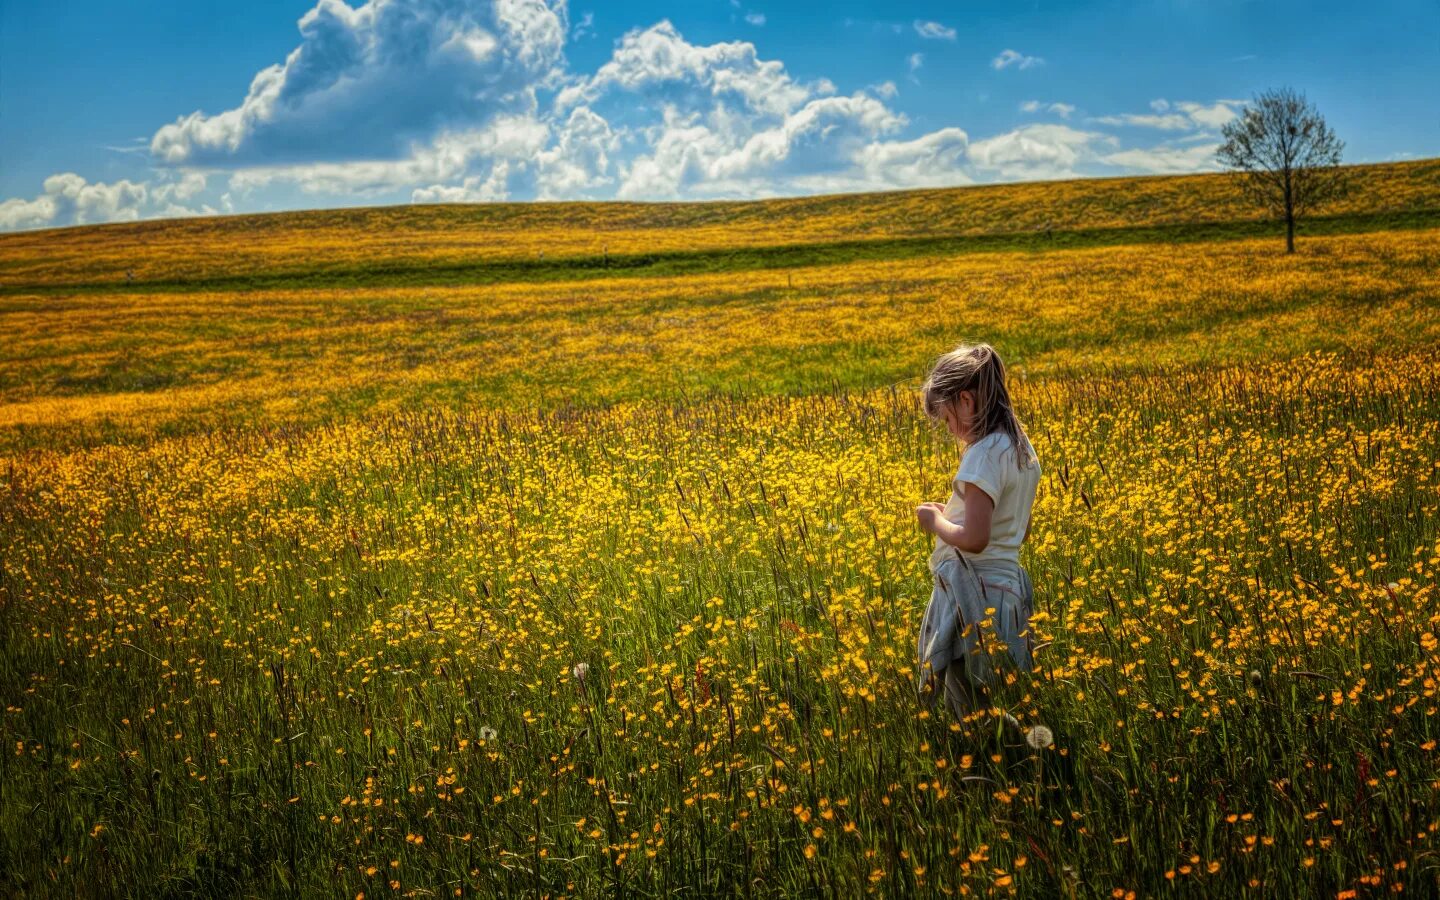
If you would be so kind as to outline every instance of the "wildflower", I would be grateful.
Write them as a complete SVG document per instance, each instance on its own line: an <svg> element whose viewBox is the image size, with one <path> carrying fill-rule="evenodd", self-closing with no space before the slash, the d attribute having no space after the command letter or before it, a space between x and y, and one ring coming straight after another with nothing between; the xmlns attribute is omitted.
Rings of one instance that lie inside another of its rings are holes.
<svg viewBox="0 0 1440 900"><path fill-rule="evenodd" d="M486 725L479 728L479 739L487 741L495 740L498 736L497 731L492 727Z"/></svg>
<svg viewBox="0 0 1440 900"><path fill-rule="evenodd" d="M1036 725L1030 729L1026 736L1026 742L1033 749L1038 751L1050 747L1054 742L1052 730L1043 725Z"/></svg>

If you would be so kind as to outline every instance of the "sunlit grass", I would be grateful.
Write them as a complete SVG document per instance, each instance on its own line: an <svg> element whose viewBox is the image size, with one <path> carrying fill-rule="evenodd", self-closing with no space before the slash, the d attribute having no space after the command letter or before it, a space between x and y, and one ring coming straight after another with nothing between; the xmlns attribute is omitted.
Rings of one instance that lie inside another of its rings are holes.
<svg viewBox="0 0 1440 900"><path fill-rule="evenodd" d="M987 339L1003 347L1010 361L1030 373L1156 361L1265 359L1340 346L1414 347L1433 344L1440 326L1440 229L1312 238L1291 258L1261 240L1168 246L1150 244L1019 256L998 253L683 278L606 280L556 285L517 284L469 288L89 295L31 300L0 298L10 324L0 358L0 447L44 446L210 428L219 422L316 423L360 411L485 404L554 406L679 397L710 391L799 394L827 385L871 385L913 380L937 351L964 337Z"/></svg>
<svg viewBox="0 0 1440 900"><path fill-rule="evenodd" d="M1 300L0 455L0 886L14 895L688 895L1363 896L1436 890L1440 515L1440 354L1436 348L1436 231L1313 236L1294 258L1253 240L924 258L698 276L414 289L8 294ZM930 588L914 504L943 497L956 452L920 415L913 394L926 361L962 337L992 340L1011 360L1016 399L1045 468L1024 561L1036 581L1036 672L1008 680L996 703L1055 738L1038 756L992 754L916 703L913 638Z"/></svg>

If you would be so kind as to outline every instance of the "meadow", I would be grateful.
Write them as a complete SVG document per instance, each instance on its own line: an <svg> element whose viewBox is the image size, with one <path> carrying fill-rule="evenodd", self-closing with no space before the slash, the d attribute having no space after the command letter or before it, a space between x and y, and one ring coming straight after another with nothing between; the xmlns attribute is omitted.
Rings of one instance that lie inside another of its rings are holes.
<svg viewBox="0 0 1440 900"><path fill-rule="evenodd" d="M127 225L0 237L0 693L0 889L35 896L709 896L1362 897L1440 892L1440 606L1440 162L1363 168L1368 190L1303 233L1295 256L1213 176L1029 185L741 204L407 208ZM997 753L916 700L914 636L930 587L915 503L944 497L958 451L920 412L914 392L929 360L961 339L990 340L1008 357L1019 408L1045 469L1023 560L1036 582L1036 670L1012 677L968 727L984 730L1002 709L1055 732L1037 755Z"/></svg>

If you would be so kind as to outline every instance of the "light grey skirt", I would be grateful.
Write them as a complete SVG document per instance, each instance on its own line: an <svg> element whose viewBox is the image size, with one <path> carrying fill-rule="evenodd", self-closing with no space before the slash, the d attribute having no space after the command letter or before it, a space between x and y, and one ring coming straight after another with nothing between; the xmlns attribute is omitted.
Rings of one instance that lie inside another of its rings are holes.
<svg viewBox="0 0 1440 900"><path fill-rule="evenodd" d="M935 568L932 595L922 619L917 644L918 669L917 690L924 696L927 686L933 691L926 699L932 703L939 686L945 683L947 695L960 686L949 683L965 674L973 684L988 686L995 681L999 667L1007 661L1023 672L1032 669L1032 645L1029 620L1033 610L1033 586L1025 568L1013 562L972 561L957 553Z"/></svg>

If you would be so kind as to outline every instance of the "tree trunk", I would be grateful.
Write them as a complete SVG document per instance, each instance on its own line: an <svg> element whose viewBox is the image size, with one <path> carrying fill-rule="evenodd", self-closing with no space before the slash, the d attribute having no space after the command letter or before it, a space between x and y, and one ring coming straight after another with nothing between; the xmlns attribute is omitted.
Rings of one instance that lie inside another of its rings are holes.
<svg viewBox="0 0 1440 900"><path fill-rule="evenodd" d="M1284 174L1284 212L1286 224L1286 254L1294 254L1294 237L1295 215L1294 193L1291 172L1287 164Z"/></svg>

